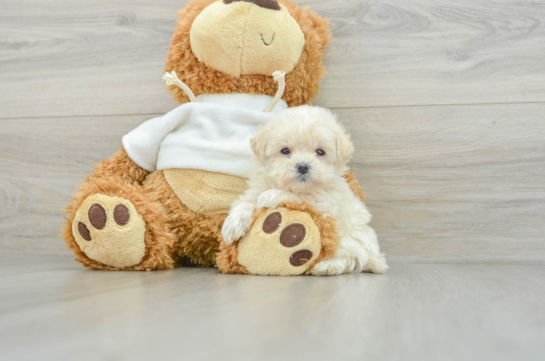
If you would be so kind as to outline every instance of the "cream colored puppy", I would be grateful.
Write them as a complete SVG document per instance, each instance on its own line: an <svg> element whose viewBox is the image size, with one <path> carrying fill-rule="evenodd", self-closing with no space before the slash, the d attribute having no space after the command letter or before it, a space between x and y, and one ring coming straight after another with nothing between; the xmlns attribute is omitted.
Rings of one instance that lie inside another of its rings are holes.
<svg viewBox="0 0 545 361"><path fill-rule="evenodd" d="M339 275L345 273L368 271L376 273L384 273L388 268L384 256L380 251L376 233L368 225L371 219L371 215L361 200L354 194L343 176L348 170L347 163L354 150L348 135L337 122L335 116L328 110L316 107L302 106L281 111L251 142L255 165L249 181L249 189L233 204L222 230L223 239L229 244L243 237L250 228L254 211L262 207L275 208L284 200L305 201L335 219L341 239L337 253L332 259L318 263L310 272L315 275Z"/></svg>

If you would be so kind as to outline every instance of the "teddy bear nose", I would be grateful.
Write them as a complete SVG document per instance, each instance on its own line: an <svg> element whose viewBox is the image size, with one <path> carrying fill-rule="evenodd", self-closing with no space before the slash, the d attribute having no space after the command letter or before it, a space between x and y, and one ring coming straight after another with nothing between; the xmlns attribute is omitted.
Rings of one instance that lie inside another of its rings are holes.
<svg viewBox="0 0 545 361"><path fill-rule="evenodd" d="M296 166L298 173L302 174L306 174L308 173L310 169L310 165L306 163L298 163Z"/></svg>
<svg viewBox="0 0 545 361"><path fill-rule="evenodd" d="M240 2L240 1L252 3L263 8L274 10L279 10L281 9L279 4L277 0L224 0L225 5L226 4L230 4L234 2Z"/></svg>

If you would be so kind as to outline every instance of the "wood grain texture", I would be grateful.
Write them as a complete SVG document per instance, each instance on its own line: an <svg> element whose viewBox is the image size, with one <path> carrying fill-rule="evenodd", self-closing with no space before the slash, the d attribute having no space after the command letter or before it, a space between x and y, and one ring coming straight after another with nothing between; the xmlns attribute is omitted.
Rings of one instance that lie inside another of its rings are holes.
<svg viewBox="0 0 545 361"><path fill-rule="evenodd" d="M336 113L352 134L356 149L351 165L368 196L367 204L374 216L372 225L378 232L382 247L391 262L512 262L545 261L545 140L545 104L512 104L508 105L486 105L336 109ZM0 202L5 206L0 209L0 249L46 254L66 254L64 243L58 236L62 221L61 211L85 175L92 170L90 165L110 156L119 148L121 136L154 115L1 120L0 135Z"/></svg>
<svg viewBox="0 0 545 361"><path fill-rule="evenodd" d="M303 0L299 4L311 6L317 13L330 18L335 41L326 53L325 62L328 72L316 104L331 107L362 107L404 105L528 102L545 102L545 4L538 2L467 0L454 2L447 0L379 0ZM161 79L164 61L176 17L176 11L184 6L185 0L132 1L126 0L57 0L44 2L39 0L0 0L0 118L19 117L68 116L163 113L172 107L172 101Z"/></svg>
<svg viewBox="0 0 545 361"><path fill-rule="evenodd" d="M373 226L377 229L383 249L390 254L390 260L445 261L451 262L484 261L545 261L545 163L545 104L513 104L509 105L489 105L402 107L335 110L340 119L351 133L357 149L351 164L368 197L367 202L374 216Z"/></svg>
<svg viewBox="0 0 545 361"><path fill-rule="evenodd" d="M325 60L328 73L317 101L320 105L332 107L390 106L405 105L540 102L545 100L545 64L542 60L545 56L545 4L541 2L496 1L470 0L454 1L446 0L318 1L313 6L316 11L330 17L335 40Z"/></svg>
<svg viewBox="0 0 545 361"><path fill-rule="evenodd" d="M0 255L0 288L3 292L0 307L0 358L4 360L169 360L173 359L262 361L283 360L456 360L541 360L545 351L545 265L394 265L386 275L360 274L335 277L266 277L222 275L213 269L181 269L159 272L101 272L82 269L68 257L3 255Z"/></svg>
<svg viewBox="0 0 545 361"><path fill-rule="evenodd" d="M187 1L161 0L154 1L108 0L85 1L81 0L57 0L44 2L39 0L1 0L0 27L0 117L71 116L75 115L164 113L173 103L162 80L165 60L178 10L184 6Z"/></svg>
<svg viewBox="0 0 545 361"><path fill-rule="evenodd" d="M0 202L2 206L0 212L0 248L43 253L65 253L65 246L59 236L64 208L87 174L93 172L92 165L110 157L120 148L122 136L153 116L140 115L133 116L89 117L0 120L0 170Z"/></svg>

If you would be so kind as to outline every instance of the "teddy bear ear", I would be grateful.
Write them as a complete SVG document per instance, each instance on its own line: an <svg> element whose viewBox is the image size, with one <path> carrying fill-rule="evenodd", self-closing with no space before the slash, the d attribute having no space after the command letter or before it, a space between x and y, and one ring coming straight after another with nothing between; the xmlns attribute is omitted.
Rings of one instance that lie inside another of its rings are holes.
<svg viewBox="0 0 545 361"><path fill-rule="evenodd" d="M308 11L309 18L313 25L313 27L317 34L321 42L321 46L320 50L323 51L327 48L327 46L331 44L332 40L332 34L329 25L329 19L320 16L313 12Z"/></svg>

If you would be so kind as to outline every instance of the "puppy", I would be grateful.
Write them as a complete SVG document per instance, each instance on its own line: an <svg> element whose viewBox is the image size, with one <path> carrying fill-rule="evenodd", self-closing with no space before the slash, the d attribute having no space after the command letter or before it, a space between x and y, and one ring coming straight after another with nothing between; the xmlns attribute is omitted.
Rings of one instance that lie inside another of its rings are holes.
<svg viewBox="0 0 545 361"><path fill-rule="evenodd" d="M310 272L314 275L339 275L345 273L368 271L376 273L384 273L388 268L384 256L380 252L376 233L367 225L372 218L364 203L353 193L343 175L348 171L347 163L354 150L347 134L330 111L319 107L302 106L281 111L269 125L264 128L251 141L255 164L253 172L248 182L250 187L232 206L222 230L224 241L229 244L243 237L251 226L254 211L263 207L275 208L284 200L305 201L336 220L340 238L339 250L332 259L316 264Z"/></svg>

